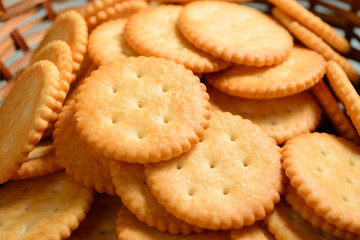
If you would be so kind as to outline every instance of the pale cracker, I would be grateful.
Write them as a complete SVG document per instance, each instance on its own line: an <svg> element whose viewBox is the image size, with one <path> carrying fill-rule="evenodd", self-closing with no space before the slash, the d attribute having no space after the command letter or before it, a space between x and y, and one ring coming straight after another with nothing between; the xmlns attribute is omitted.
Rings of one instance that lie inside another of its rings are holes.
<svg viewBox="0 0 360 240"><path fill-rule="evenodd" d="M279 193L282 189L283 175L280 160L280 150L275 141L248 120L244 120L240 116L214 111L210 120L210 126L202 140L191 151L169 161L145 165L145 172L151 192L164 207L178 218L196 226L214 230L223 229L240 228L246 225L251 225L257 220L263 219L265 215L273 210L274 204L280 200Z"/></svg>
<svg viewBox="0 0 360 240"><path fill-rule="evenodd" d="M282 26L265 14L257 10L247 6L234 3L217 1L195 1L186 5L180 15L178 23L179 28L187 40L204 51L216 57L222 58L226 61L255 66L267 66L281 63L288 57L293 46L293 40L290 34Z"/></svg>
<svg viewBox="0 0 360 240"><path fill-rule="evenodd" d="M89 57L91 58L96 65L100 66L114 61L120 58L125 58L129 56L139 56L127 43L124 37L124 27L128 19L121 18L119 19L113 20L105 22L97 27L90 35L89 39L88 50Z"/></svg>
<svg viewBox="0 0 360 240"><path fill-rule="evenodd" d="M120 161L143 163L167 160L189 150L198 142L200 137L204 135L210 116L207 89L192 72L181 65L168 60L151 57L129 57L106 65L100 66L98 70L93 73L78 90L75 107L76 111L75 117L77 129L80 133L81 138L85 140L89 145L109 158L113 158Z"/></svg>
<svg viewBox="0 0 360 240"><path fill-rule="evenodd" d="M215 72L226 68L229 64L222 60L214 57L198 49L188 42L182 35L177 26L178 18L180 13L184 7L172 5L163 5L161 6L153 7L139 12L130 17L125 28L124 35L129 45L136 51L145 56L151 56L162 57L176 62L183 65L194 72L200 73L203 72Z"/></svg>
<svg viewBox="0 0 360 240"><path fill-rule="evenodd" d="M322 79L326 71L326 66L324 58L316 52L302 47L295 46L291 52L289 58L282 63L274 66L260 68L241 65L238 65L217 73L210 74L205 77L209 83L223 92L234 96L253 99L276 98L288 96L298 93L310 88Z"/></svg>
<svg viewBox="0 0 360 240"><path fill-rule="evenodd" d="M59 72L56 66L52 63L46 60L42 60L34 64L21 74L0 108L0 183L3 183L10 179L12 175L18 171L23 163L28 159L28 155L39 141L44 131L47 127L53 113L53 110L58 103L60 85L59 78Z"/></svg>
<svg viewBox="0 0 360 240"><path fill-rule="evenodd" d="M56 240L66 239L74 229L78 227L79 222L83 220L87 211L88 211L93 200L93 191L74 181L72 177L68 176L63 172L26 180L11 181L0 189L0 239L13 240L31 240L35 239L40 240L45 240L49 239Z"/></svg>

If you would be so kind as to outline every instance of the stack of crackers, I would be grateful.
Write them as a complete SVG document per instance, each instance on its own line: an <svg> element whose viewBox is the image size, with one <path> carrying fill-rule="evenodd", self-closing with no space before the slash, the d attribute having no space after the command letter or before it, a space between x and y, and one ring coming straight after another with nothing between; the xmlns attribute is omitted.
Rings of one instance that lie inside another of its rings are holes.
<svg viewBox="0 0 360 240"><path fill-rule="evenodd" d="M58 16L34 53L30 65L19 77L0 108L0 203L0 239L69 239L73 240L98 239L233 239L360 239L360 99L352 84L359 81L359 75L342 55L350 51L350 44L329 26L293 0L268 0L273 4L272 15L267 15L243 3L212 1L177 2L165 0L157 2L110 0L99 0L89 4L82 13L67 11ZM330 120L337 133L315 132L324 120ZM338 100L345 106L346 113L339 107Z"/></svg>

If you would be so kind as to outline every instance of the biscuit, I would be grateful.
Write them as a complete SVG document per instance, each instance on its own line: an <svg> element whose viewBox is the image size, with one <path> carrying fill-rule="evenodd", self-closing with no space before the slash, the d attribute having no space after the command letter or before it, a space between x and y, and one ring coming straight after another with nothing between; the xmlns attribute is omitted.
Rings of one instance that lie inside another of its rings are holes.
<svg viewBox="0 0 360 240"><path fill-rule="evenodd" d="M53 110L58 104L60 85L59 71L54 64L46 60L42 60L34 64L22 73L16 81L16 83L4 101L0 109L0 183L3 183L10 179L12 175L18 171L23 163L28 159L28 155L40 140L44 130L48 127L48 123L53 115Z"/></svg>
<svg viewBox="0 0 360 240"><path fill-rule="evenodd" d="M162 57L176 62L183 65L194 72L200 73L203 72L215 72L226 68L229 64L222 60L203 52L192 45L184 38L178 29L177 24L179 15L184 7L176 5L163 5L161 6L153 7L139 12L131 16L126 24L124 35L130 46L141 55L148 56Z"/></svg>
<svg viewBox="0 0 360 240"><path fill-rule="evenodd" d="M151 192L164 207L178 218L198 227L214 230L237 228L241 228L246 225L251 225L257 220L263 219L265 215L273 210L274 204L280 200L279 192L282 191L282 182L283 178L280 160L280 150L275 141L248 120L244 120L240 116L214 111L210 120L210 125L201 141L188 152L178 157L165 162L154 163L145 165L145 172Z"/></svg>
<svg viewBox="0 0 360 240"><path fill-rule="evenodd" d="M360 151L360 147L351 142L339 137L325 133L310 133L297 136L287 142L282 149L283 166L292 186L296 189L298 195L305 201L307 205L314 209L316 214L339 228L356 234L360 234L360 223L356 219L360 219L360 212L358 206L360 203L360 193L358 190L360 186L360 177L359 179L360 165L359 157Z"/></svg>
<svg viewBox="0 0 360 240"><path fill-rule="evenodd" d="M348 60L339 54L335 51L319 37L304 27L276 8L272 8L272 15L282 24L299 40L306 46L322 55L328 61L334 61L338 63L344 70L348 76L351 80L351 81L355 83L359 81L359 75L348 61Z"/></svg>
<svg viewBox="0 0 360 240"><path fill-rule="evenodd" d="M302 133L310 132L314 131L321 121L322 115L322 111L316 100L311 93L307 91L294 95L282 98L268 99L245 99L232 96L222 93L214 88L208 87L208 92L210 96L210 102L213 109L217 109L226 112L226 111L250 120L257 125L271 137L273 137L277 142L277 144L282 144L293 137Z"/></svg>
<svg viewBox="0 0 360 240"><path fill-rule="evenodd" d="M179 17L178 26L180 30L188 41L193 44L198 48L216 57L222 58L225 61L254 66L268 66L281 63L288 57L293 46L293 40L290 34L282 26L265 14L257 10L247 6L234 3L217 1L194 1L185 6Z"/></svg>
<svg viewBox="0 0 360 240"><path fill-rule="evenodd" d="M226 93L238 97L255 99L272 98L276 98L288 96L298 93L310 88L322 79L326 71L326 66L324 58L319 54L314 51L304 48L295 46L291 52L289 58L282 63L274 66L260 68L241 65L235 66L220 72L207 75L205 77L209 84Z"/></svg>
<svg viewBox="0 0 360 240"><path fill-rule="evenodd" d="M76 96L75 112L76 129L89 146L102 153L107 157L122 161L141 163L162 161L175 157L191 149L205 133L205 129L209 126L208 120L210 116L210 105L208 101L209 96L206 92L206 88L192 72L181 65L168 60L151 57L129 57L100 67L81 85Z"/></svg>
<svg viewBox="0 0 360 240"><path fill-rule="evenodd" d="M264 227L261 222L257 223L254 223L253 225L241 228L242 229L232 229L231 232L231 240L275 240L275 239L271 233L267 230L266 226Z"/></svg>

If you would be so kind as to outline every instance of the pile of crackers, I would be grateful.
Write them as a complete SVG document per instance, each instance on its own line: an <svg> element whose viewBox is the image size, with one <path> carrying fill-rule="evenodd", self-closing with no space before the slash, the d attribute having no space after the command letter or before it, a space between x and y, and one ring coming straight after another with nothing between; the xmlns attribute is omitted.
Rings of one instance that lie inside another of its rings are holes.
<svg viewBox="0 0 360 240"><path fill-rule="evenodd" d="M100 0L88 4L82 13L71 10L59 14L33 55L29 66L19 76L0 109L0 239L46 240L133 239L281 239L360 239L360 99L352 84L359 82L359 75L342 55L351 51L349 42L294 0L269 0L273 5L270 16L246 4L223 1L184 1L166 0L148 2L140 0ZM330 121L336 133L319 132L323 121ZM338 102L346 108L344 113Z"/></svg>

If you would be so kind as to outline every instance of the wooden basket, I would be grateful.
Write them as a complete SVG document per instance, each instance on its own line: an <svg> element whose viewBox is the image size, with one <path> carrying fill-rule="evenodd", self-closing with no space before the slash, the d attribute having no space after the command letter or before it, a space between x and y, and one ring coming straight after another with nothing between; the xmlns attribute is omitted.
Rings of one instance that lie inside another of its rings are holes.
<svg viewBox="0 0 360 240"><path fill-rule="evenodd" d="M0 82L0 100L5 97L19 72L27 66L32 51L41 40L52 21L60 12L70 8L80 10L91 0L0 0ZM343 31L344 35L352 44L352 50L346 57L360 64L360 0L302 0L301 2L317 15L333 26ZM265 0L256 0L251 4L256 4L261 9L265 11L270 11L271 5Z"/></svg>

